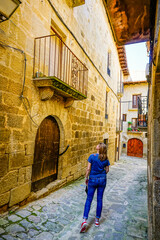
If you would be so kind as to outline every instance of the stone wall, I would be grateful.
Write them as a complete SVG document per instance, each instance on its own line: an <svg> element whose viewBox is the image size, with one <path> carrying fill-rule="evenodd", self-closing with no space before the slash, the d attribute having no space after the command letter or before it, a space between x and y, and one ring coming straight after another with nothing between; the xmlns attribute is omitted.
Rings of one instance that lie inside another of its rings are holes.
<svg viewBox="0 0 160 240"><path fill-rule="evenodd" d="M159 240L160 236L160 224L159 226L160 218L160 197L159 199L160 193L160 145L159 141L160 137L160 130L159 132L160 125L159 120L160 98L160 79L159 74L155 74L155 68L153 68L152 77L151 82L152 80L152 84L150 86L149 110L148 135L148 206L149 216L148 220L149 224L149 239Z"/></svg>
<svg viewBox="0 0 160 240"><path fill-rule="evenodd" d="M148 130L148 229L149 227L148 236L149 240L160 240L160 67L159 69L160 63L160 40L159 27L160 5L160 1L158 1L156 6L156 10L154 22L154 32L152 28L151 43L154 36L154 42L150 50L151 54L150 59L150 75L148 79L150 84L149 85L149 107Z"/></svg>
<svg viewBox="0 0 160 240"><path fill-rule="evenodd" d="M66 0L58 1L51 1L51 5L47 0L39 1L23 0L20 6L8 21L1 23L0 28L0 49L1 53L0 58L0 123L1 130L0 147L0 206L4 210L20 202L29 197L31 192L32 166L34 159L34 147L37 130L43 120L50 115L56 119L60 130L60 152L62 152L69 143L69 149L63 156L59 157L58 172L58 181L62 180L60 185L78 178L84 175L89 155L95 151L96 144L103 141L106 132L108 137L108 154L111 164L114 164L115 157L116 120L118 117L119 102L117 96L117 83L119 79L120 68L116 46L113 39L102 1L87 1L87 3L79 7L75 8L69 7ZM51 24L61 34L65 42L77 56L88 67L88 92L87 99L82 101L75 101L71 107L65 109L63 99L59 97L54 97L46 101L41 101L38 88L34 84L32 79L33 71L34 38L46 35L51 33ZM112 49L112 63L111 78L107 74L107 51ZM108 119L105 119L105 106L106 90L108 93ZM24 73L24 52L26 55L26 74L25 85L23 81ZM5 44L21 50L21 51L5 46Z"/></svg>

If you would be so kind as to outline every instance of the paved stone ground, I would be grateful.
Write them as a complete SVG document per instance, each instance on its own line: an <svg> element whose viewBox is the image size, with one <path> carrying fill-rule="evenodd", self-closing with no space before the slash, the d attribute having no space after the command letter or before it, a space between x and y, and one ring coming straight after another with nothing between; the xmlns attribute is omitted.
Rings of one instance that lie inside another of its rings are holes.
<svg viewBox="0 0 160 240"><path fill-rule="evenodd" d="M86 196L85 190L84 179L79 180L55 192L44 198L31 203L22 208L1 217L0 220L0 240L4 239L11 240L17 239L34 240L89 240L103 240L107 239L112 240L124 240L147 239L147 181L146 172L147 162L143 159L123 156L120 161L110 168L110 172L108 174L108 181L104 196L104 201L103 212L99 228L94 227L94 220L96 208L96 195L95 195L88 221L88 228L86 233L79 233Z"/></svg>

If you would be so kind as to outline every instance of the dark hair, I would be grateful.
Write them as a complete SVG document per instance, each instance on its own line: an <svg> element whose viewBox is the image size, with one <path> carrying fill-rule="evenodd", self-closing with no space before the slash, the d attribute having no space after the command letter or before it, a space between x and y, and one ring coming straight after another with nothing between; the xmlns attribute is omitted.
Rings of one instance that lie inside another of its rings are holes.
<svg viewBox="0 0 160 240"><path fill-rule="evenodd" d="M106 144L102 143L98 145L100 146L99 150L99 157L101 161L103 161L107 159L108 159L107 154L107 148Z"/></svg>

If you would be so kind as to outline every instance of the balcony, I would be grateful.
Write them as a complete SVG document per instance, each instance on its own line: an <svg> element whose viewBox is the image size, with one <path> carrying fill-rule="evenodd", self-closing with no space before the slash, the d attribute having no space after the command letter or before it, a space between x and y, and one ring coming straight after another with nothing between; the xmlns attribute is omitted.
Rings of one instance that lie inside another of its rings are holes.
<svg viewBox="0 0 160 240"><path fill-rule="evenodd" d="M46 100L52 98L53 95L58 97L61 96L65 102L69 100L82 100L87 98L88 76L88 69L76 56L68 47L57 34L49 35L36 38L34 42L34 53L33 76L33 81L36 86L40 89L41 96L42 96L41 100Z"/></svg>
<svg viewBox="0 0 160 240"><path fill-rule="evenodd" d="M139 128L137 123L138 121L138 119L136 118L132 118L133 122L130 122L129 120L128 124L127 133L140 133L141 135L142 132L140 128Z"/></svg>
<svg viewBox="0 0 160 240"><path fill-rule="evenodd" d="M119 133L123 131L123 121L118 119L116 121L116 133Z"/></svg>
<svg viewBox="0 0 160 240"><path fill-rule="evenodd" d="M120 82L122 81L118 82L117 91L117 95L119 99L123 96L124 91L124 87L122 82Z"/></svg>
<svg viewBox="0 0 160 240"><path fill-rule="evenodd" d="M138 119L137 124L138 128L142 130L146 130L148 123L148 100L147 96L143 97L138 98Z"/></svg>
<svg viewBox="0 0 160 240"><path fill-rule="evenodd" d="M120 78L117 83L117 95L118 99L122 98L124 91L124 85L122 81L122 71L120 71Z"/></svg>
<svg viewBox="0 0 160 240"><path fill-rule="evenodd" d="M127 130L127 134L131 134L134 133L138 134L142 134L142 132L138 127L137 125L136 127L130 126L132 127L128 127Z"/></svg>

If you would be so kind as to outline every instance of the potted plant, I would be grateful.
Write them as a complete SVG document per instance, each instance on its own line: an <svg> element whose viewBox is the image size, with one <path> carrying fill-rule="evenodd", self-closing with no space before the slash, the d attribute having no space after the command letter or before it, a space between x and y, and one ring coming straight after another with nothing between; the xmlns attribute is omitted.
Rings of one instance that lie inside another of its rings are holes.
<svg viewBox="0 0 160 240"><path fill-rule="evenodd" d="M132 122L128 121L128 128L129 130L127 131L132 131L131 125L132 127Z"/></svg>

